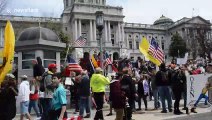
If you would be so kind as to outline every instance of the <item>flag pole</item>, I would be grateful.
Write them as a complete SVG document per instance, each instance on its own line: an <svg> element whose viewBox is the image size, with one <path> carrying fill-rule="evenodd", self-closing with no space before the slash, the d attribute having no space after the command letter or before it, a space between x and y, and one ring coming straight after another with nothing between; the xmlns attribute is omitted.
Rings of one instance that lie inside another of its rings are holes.
<svg viewBox="0 0 212 120"><path fill-rule="evenodd" d="M65 60L64 63L66 63L68 54L69 53L70 45L71 44L68 44L68 48L66 52Z"/></svg>

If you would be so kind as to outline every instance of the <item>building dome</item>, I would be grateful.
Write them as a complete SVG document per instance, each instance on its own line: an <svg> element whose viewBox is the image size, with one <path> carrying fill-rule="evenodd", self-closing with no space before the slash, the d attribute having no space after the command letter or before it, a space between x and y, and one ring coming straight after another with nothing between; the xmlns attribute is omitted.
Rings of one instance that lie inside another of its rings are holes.
<svg viewBox="0 0 212 120"><path fill-rule="evenodd" d="M56 33L51 30L47 28L39 27L32 27L24 29L19 38L18 41L23 41L38 40L45 40L49 41L58 42L60 41L58 35L57 37Z"/></svg>
<svg viewBox="0 0 212 120"><path fill-rule="evenodd" d="M154 22L154 25L169 25L174 23L173 20L162 15L159 19Z"/></svg>

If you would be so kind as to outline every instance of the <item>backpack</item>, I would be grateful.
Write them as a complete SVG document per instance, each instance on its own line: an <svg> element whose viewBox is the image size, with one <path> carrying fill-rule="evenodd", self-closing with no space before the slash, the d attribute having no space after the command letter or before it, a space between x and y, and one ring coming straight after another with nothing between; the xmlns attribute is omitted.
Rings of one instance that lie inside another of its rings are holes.
<svg viewBox="0 0 212 120"><path fill-rule="evenodd" d="M161 71L162 81L164 82L168 82L168 71L165 72Z"/></svg>
<svg viewBox="0 0 212 120"><path fill-rule="evenodd" d="M44 72L42 76L42 78L40 82L40 89L38 89L42 92L46 91L45 90L45 84L44 84L46 77L48 74L48 72Z"/></svg>

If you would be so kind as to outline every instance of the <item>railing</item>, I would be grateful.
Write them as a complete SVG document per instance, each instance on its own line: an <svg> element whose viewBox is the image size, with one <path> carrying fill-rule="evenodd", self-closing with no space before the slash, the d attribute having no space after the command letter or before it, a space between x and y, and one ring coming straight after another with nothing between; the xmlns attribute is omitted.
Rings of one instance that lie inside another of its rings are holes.
<svg viewBox="0 0 212 120"><path fill-rule="evenodd" d="M125 23L125 27L138 28L143 28L154 29L158 29L165 30L166 28L167 27L153 25L147 24L133 23Z"/></svg>
<svg viewBox="0 0 212 120"><path fill-rule="evenodd" d="M45 17L37 17L29 16L31 17L27 16L20 16L6 15L0 15L0 20L8 20L23 21L32 21L33 22L35 21L38 22L36 21L45 22L49 21L54 22L59 22L62 20L59 18Z"/></svg>

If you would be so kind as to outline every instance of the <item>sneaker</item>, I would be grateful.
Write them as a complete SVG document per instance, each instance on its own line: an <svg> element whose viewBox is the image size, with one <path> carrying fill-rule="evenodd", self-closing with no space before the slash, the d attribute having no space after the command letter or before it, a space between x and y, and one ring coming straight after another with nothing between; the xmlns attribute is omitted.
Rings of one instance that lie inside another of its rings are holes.
<svg viewBox="0 0 212 120"><path fill-rule="evenodd" d="M142 108L138 108L137 110L136 108L136 111L140 111L141 109Z"/></svg>
<svg viewBox="0 0 212 120"><path fill-rule="evenodd" d="M40 120L41 118L42 117L37 117L36 120Z"/></svg>
<svg viewBox="0 0 212 120"><path fill-rule="evenodd" d="M169 112L173 112L173 110L171 109L169 109Z"/></svg>
<svg viewBox="0 0 212 120"><path fill-rule="evenodd" d="M167 110L162 110L161 113L167 113Z"/></svg>
<svg viewBox="0 0 212 120"><path fill-rule="evenodd" d="M132 109L132 112L136 112L136 109Z"/></svg>
<svg viewBox="0 0 212 120"><path fill-rule="evenodd" d="M185 107L183 108L181 109L183 110L187 110L187 108Z"/></svg>
<svg viewBox="0 0 212 120"><path fill-rule="evenodd" d="M105 116L112 116L114 114L110 113Z"/></svg>
<svg viewBox="0 0 212 120"><path fill-rule="evenodd" d="M180 113L178 111L174 110L174 114L176 115L180 115Z"/></svg>
<svg viewBox="0 0 212 120"><path fill-rule="evenodd" d="M197 113L196 109L194 107L193 109L192 107L191 112L196 113Z"/></svg>
<svg viewBox="0 0 212 120"><path fill-rule="evenodd" d="M84 116L84 118L90 118L90 114L86 114L88 115Z"/></svg>

